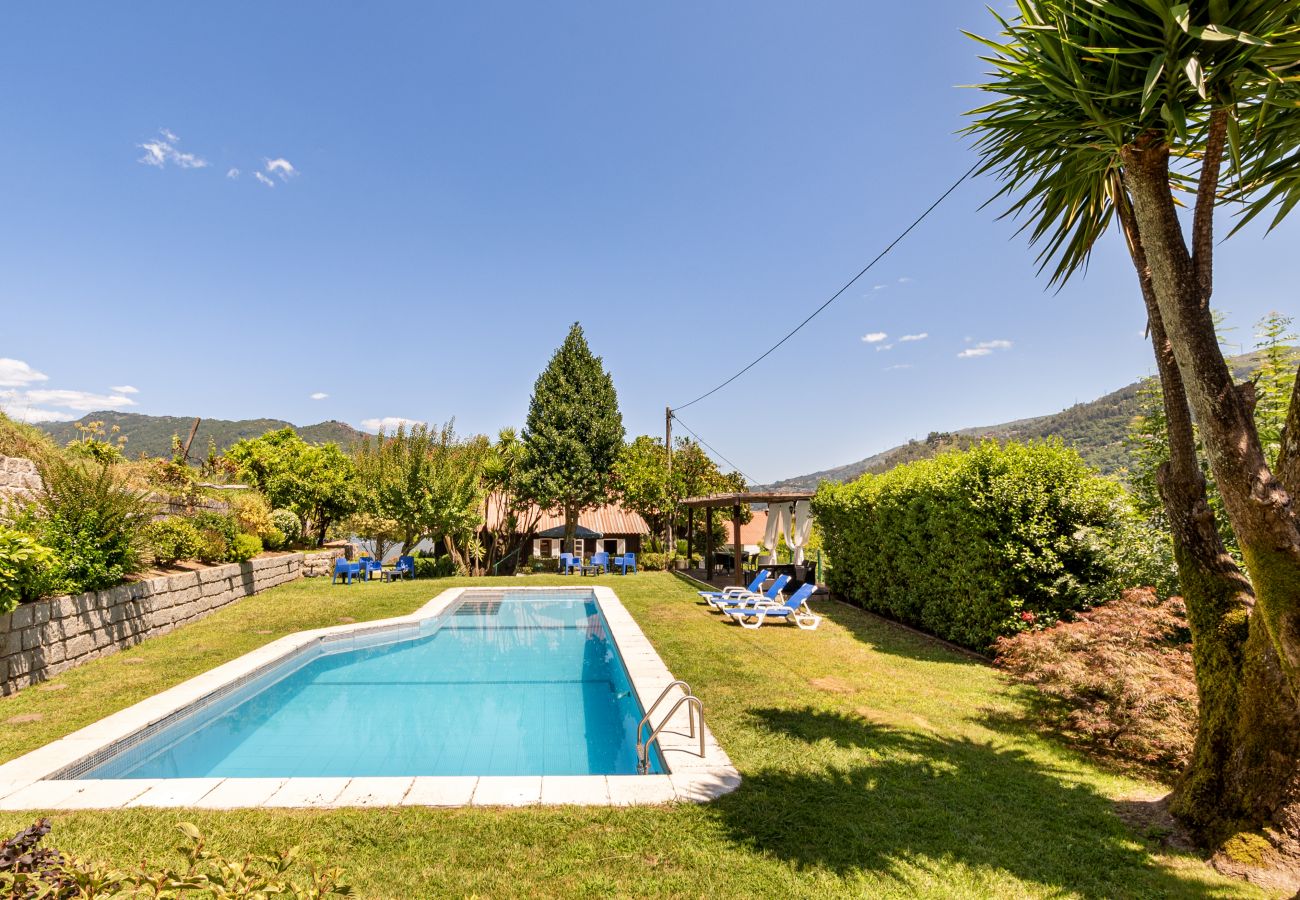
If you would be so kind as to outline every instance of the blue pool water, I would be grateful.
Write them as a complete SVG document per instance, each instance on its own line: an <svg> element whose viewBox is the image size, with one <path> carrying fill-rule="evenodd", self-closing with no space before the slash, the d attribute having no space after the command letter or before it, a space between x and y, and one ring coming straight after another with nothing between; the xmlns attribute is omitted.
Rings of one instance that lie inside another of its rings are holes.
<svg viewBox="0 0 1300 900"><path fill-rule="evenodd" d="M583 591L547 592L467 592L464 601L415 635L396 640L392 634L356 640L375 645L309 655L245 686L227 698L183 718L78 776L92 778L636 774L636 727L642 712L593 594ZM656 758L653 771L664 771Z"/></svg>

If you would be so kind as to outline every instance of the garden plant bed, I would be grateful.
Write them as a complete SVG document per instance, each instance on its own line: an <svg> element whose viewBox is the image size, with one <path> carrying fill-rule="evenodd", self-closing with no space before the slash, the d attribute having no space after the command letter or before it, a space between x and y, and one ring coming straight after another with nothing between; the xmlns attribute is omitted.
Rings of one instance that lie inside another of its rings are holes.
<svg viewBox="0 0 1300 900"><path fill-rule="evenodd" d="M847 606L813 600L827 619L816 633L777 625L749 633L705 612L692 588L668 573L597 578L614 589L674 674L688 681L705 703L708 724L744 777L738 790L712 803L641 808L393 809L207 811L150 809L56 813L49 844L125 868L143 858L173 859L178 821L194 821L216 849L231 856L301 845L307 861L341 865L359 897L448 895L891 896L1258 897L1261 891L1218 875L1200 859L1129 828L1116 812L1127 800L1161 793L1162 786L1108 771L1016 721L1026 694L990 667ZM525 579L452 579L332 587L323 579L298 581L240 601L192 625L68 672L0 702L0 760L11 759L293 631L408 614L449 586L567 585L576 579L535 575ZM38 812L0 813L0 829L12 834L32 823Z"/></svg>

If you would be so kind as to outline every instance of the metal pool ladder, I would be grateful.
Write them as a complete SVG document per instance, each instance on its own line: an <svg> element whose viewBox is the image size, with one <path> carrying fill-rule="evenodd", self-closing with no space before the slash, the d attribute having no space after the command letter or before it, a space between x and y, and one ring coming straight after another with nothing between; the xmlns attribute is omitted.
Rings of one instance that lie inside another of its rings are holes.
<svg viewBox="0 0 1300 900"><path fill-rule="evenodd" d="M645 774L649 773L649 762L650 744L658 742L659 735L675 713L683 704L687 705L690 730L688 735L694 739L698 733L700 758L704 758L705 752L703 705L699 698L694 695L688 683L681 680L675 680L664 689L639 722L637 732L638 774ZM655 710L674 688L680 688L682 693L658 724L652 727L648 736L642 741L643 728L650 723L651 716Z"/></svg>

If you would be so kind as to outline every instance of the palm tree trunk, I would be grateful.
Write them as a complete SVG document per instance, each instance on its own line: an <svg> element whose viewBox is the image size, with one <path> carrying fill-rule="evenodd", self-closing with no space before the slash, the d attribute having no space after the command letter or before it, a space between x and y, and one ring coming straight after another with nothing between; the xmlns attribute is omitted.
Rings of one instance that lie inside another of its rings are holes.
<svg viewBox="0 0 1300 900"><path fill-rule="evenodd" d="M1170 192L1167 146L1157 136L1124 150L1124 183L1132 200L1131 223L1138 231L1149 277L1152 332L1170 421L1171 461L1159 484L1170 518L1194 642L1198 691L1208 708L1202 709L1193 760L1175 795L1175 809L1216 843L1243 825L1275 825L1293 837L1300 836L1300 635L1300 539L1287 494L1267 467L1253 421L1253 404L1235 384L1221 353L1209 307L1211 235L1205 203L1213 203L1213 191L1202 190L1194 228L1198 256L1188 251ZM1251 575L1254 596L1233 574L1236 567L1225 561L1197 472L1192 476L1185 448L1173 453L1176 412L1181 443L1190 433L1188 402L1199 423L1208 458Z"/></svg>

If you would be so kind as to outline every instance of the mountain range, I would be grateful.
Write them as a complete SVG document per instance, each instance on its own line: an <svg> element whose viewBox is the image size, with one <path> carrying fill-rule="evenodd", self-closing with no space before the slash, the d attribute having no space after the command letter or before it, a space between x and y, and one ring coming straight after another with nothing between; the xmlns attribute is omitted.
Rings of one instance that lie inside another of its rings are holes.
<svg viewBox="0 0 1300 900"><path fill-rule="evenodd" d="M171 457L173 435L179 435L183 441L187 438L194 421L194 417L158 416L112 411L95 411L75 421L42 423L38 426L60 444L80 438L77 425L99 421L106 432L116 425L128 439L124 450L128 456ZM332 420L306 426L296 426L284 420L261 418L240 420L202 419L190 450L190 460L199 460L206 456L210 442L214 442L218 452L222 452L239 440L259 436L268 431L289 427L305 440L312 443L334 442L347 449L358 441L364 434L346 423Z"/></svg>
<svg viewBox="0 0 1300 900"><path fill-rule="evenodd" d="M1131 422L1141 409L1141 388L1151 379L1142 379L1092 401L1079 403L1059 412L993 425L969 428L948 432L932 432L924 439L910 441L848 464L783 480L761 487L768 490L813 491L822 480L849 482L865 474L879 474L906 463L930 457L943 450L966 447L987 439L1028 441L1055 437L1076 449L1087 463L1105 474L1120 475L1131 466L1130 453L1125 441ZM1258 367L1260 354L1255 352L1228 359L1238 379L1246 378Z"/></svg>

